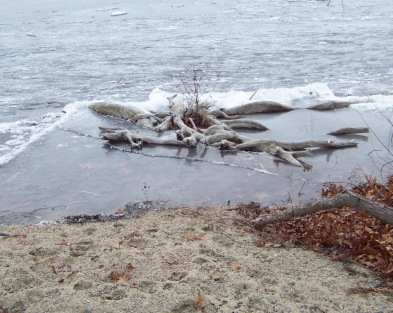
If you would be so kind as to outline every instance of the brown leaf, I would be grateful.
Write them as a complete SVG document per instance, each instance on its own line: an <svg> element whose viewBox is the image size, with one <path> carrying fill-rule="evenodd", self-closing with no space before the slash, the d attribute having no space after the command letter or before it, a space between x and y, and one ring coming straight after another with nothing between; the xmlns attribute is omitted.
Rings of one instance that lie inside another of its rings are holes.
<svg viewBox="0 0 393 313"><path fill-rule="evenodd" d="M66 246L70 246L70 242L69 244L65 239L62 239L60 243L58 245Z"/></svg>
<svg viewBox="0 0 393 313"><path fill-rule="evenodd" d="M78 271L72 271L71 273L67 275L67 278L70 278L74 276L77 272Z"/></svg>
<svg viewBox="0 0 393 313"><path fill-rule="evenodd" d="M15 236L19 244L26 245L27 241L28 238L26 234L22 235L19 235Z"/></svg>
<svg viewBox="0 0 393 313"><path fill-rule="evenodd" d="M120 208L116 210L115 214L121 215L125 213L124 209Z"/></svg>
<svg viewBox="0 0 393 313"><path fill-rule="evenodd" d="M234 262L231 262L229 265L236 270L240 270L241 268L242 267L238 264Z"/></svg>
<svg viewBox="0 0 393 313"><path fill-rule="evenodd" d="M204 297L202 296L200 292L199 291L197 297L196 295L196 300L198 308L201 309L203 306L204 301Z"/></svg>
<svg viewBox="0 0 393 313"><path fill-rule="evenodd" d="M121 280L125 281L129 281L131 278L131 272L136 268L129 264L123 269L120 269L118 268L110 273L108 276L109 279L117 281Z"/></svg>
<svg viewBox="0 0 393 313"><path fill-rule="evenodd" d="M254 243L260 247L274 246L275 241L286 246L299 246L314 250L331 256L338 260L350 258L375 270L382 276L393 279L393 227L363 212L346 208L318 212L304 217L295 218L289 221L277 223L256 229L263 232L263 239ZM353 187L354 192L393 207L393 175L388 177L388 182L384 185L378 183L374 177L366 177L366 181ZM264 207L256 203L251 203L247 205L239 204L239 211L242 215L244 223L248 223L261 214L268 214L272 209ZM334 183L324 184L322 191L323 196L334 196L344 191L346 187ZM248 230L253 232L255 228Z"/></svg>
<svg viewBox="0 0 393 313"><path fill-rule="evenodd" d="M180 261L176 259L171 259L173 260L167 260L168 265L172 266L173 265L179 265L180 263Z"/></svg>
<svg viewBox="0 0 393 313"><path fill-rule="evenodd" d="M189 241L202 240L206 235L206 233L202 233L195 235L194 235L190 233L188 233L186 237L187 241Z"/></svg>
<svg viewBox="0 0 393 313"><path fill-rule="evenodd" d="M102 296L102 299L105 300L112 300L115 298L112 296L107 296L109 295L105 296Z"/></svg>

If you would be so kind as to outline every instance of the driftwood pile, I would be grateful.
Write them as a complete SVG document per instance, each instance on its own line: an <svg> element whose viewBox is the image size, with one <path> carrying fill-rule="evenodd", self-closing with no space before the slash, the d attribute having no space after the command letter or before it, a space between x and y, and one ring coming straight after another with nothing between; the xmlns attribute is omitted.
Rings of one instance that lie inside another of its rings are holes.
<svg viewBox="0 0 393 313"><path fill-rule="evenodd" d="M176 132L176 139L171 139L142 135L123 128L100 128L103 134L102 138L111 142L127 141L134 148L141 149L144 144L169 145L191 147L201 144L216 147L223 150L239 150L264 152L280 158L295 166L304 167L305 164L297 159L303 156L308 156L312 153L308 148L337 148L354 147L358 144L353 141L310 140L298 142L280 142L272 140L252 139L237 133L234 129L250 129L264 132L268 128L252 119L244 119L243 115L253 114L285 112L292 110L292 108L279 103L268 101L261 101L249 103L231 108L211 111L205 106L197 107L191 107L184 103L181 98L176 95L168 98L170 112L153 112L147 113L135 107L102 102L94 104L88 107L96 112L126 119L151 130L162 132L171 130ZM334 102L330 101L308 108L316 110L326 110L346 107L351 104L347 102ZM331 135L352 134L358 132L364 132L369 130L362 128L340 129Z"/></svg>

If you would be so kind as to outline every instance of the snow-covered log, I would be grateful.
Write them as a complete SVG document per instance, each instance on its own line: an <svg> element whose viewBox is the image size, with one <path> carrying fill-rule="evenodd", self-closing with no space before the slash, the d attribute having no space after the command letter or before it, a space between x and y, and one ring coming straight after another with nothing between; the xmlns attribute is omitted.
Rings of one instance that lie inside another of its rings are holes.
<svg viewBox="0 0 393 313"><path fill-rule="evenodd" d="M326 102L308 107L308 109L313 110L331 110L345 108L352 104L351 102L335 101L328 101Z"/></svg>
<svg viewBox="0 0 393 313"><path fill-rule="evenodd" d="M249 114L266 113L270 113L287 112L293 110L293 108L276 102L270 101L258 101L256 102L249 103L229 108L219 110L228 115L238 115ZM214 114L220 114L218 113L213 113Z"/></svg>

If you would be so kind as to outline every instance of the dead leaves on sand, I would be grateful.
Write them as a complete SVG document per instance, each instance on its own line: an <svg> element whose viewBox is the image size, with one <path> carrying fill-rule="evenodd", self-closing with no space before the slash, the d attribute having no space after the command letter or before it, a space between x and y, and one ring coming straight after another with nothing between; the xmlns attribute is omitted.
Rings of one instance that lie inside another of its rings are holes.
<svg viewBox="0 0 393 313"><path fill-rule="evenodd" d="M393 296L393 286L387 285L386 286L380 287L372 287L362 286L354 288L350 288L347 292L348 295L355 294L362 294L377 293L384 294L388 296Z"/></svg>
<svg viewBox="0 0 393 313"><path fill-rule="evenodd" d="M135 267L130 264L129 264L122 268L118 268L111 272L108 276L108 277L110 280L119 281L121 280L127 282L131 279L131 274Z"/></svg>
<svg viewBox="0 0 393 313"><path fill-rule="evenodd" d="M195 234L195 235L190 233L189 232L186 236L187 241L191 241L202 240L206 235L206 233Z"/></svg>
<svg viewBox="0 0 393 313"><path fill-rule="evenodd" d="M393 226L385 223L365 213L346 208L322 211L300 218L295 218L289 221L268 225L261 230L261 238L256 244L263 247L278 246L300 246L326 254L337 260L344 259L350 259L375 270L381 277L393 279ZM393 176L390 176L386 184L379 184L375 178L367 177L366 181L354 187L353 191L372 200L393 206ZM246 223L262 214L267 214L276 209L263 207L256 203L251 203L247 205L240 205L240 212L243 216ZM344 187L330 182L322 191L323 196L333 196L343 192Z"/></svg>
<svg viewBox="0 0 393 313"><path fill-rule="evenodd" d="M71 244L64 239L62 239L58 245L65 246L70 246Z"/></svg>
<svg viewBox="0 0 393 313"><path fill-rule="evenodd" d="M205 299L204 298L200 292L199 291L196 297L196 301L198 309L202 310L203 312L204 310L204 308L203 307Z"/></svg>
<svg viewBox="0 0 393 313"><path fill-rule="evenodd" d="M16 235L14 236L19 244L24 245L26 245L28 240L28 236L25 234L21 235Z"/></svg>

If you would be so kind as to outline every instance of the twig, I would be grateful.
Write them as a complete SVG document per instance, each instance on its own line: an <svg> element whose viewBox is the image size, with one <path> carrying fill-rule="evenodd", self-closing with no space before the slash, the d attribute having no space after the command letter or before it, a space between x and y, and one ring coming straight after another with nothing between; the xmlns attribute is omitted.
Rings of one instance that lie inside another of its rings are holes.
<svg viewBox="0 0 393 313"><path fill-rule="evenodd" d="M301 188L298 193L298 196L300 196L304 193L301 192L305 185L307 181L308 180L304 181L304 182Z"/></svg>
<svg viewBox="0 0 393 313"><path fill-rule="evenodd" d="M253 100L252 99L258 91L259 89L258 87L249 99L249 100Z"/></svg>

